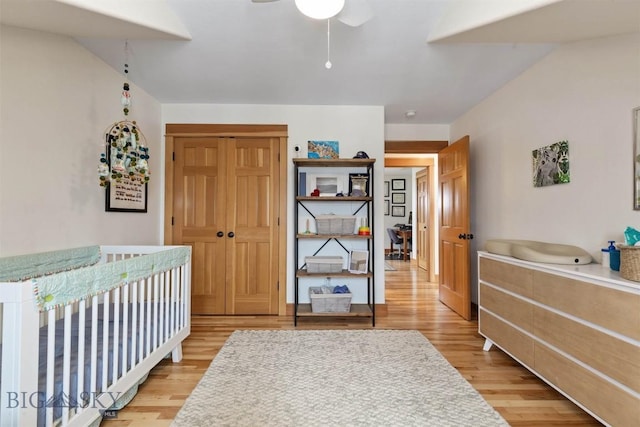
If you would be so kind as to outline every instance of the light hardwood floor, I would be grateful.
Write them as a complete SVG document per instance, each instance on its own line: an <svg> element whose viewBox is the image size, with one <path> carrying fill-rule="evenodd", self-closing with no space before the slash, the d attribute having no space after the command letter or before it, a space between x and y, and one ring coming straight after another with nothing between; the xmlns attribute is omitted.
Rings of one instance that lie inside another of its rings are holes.
<svg viewBox="0 0 640 427"><path fill-rule="evenodd" d="M437 296L437 284L428 283L425 271L416 268L414 262L388 261L397 271L386 271L386 301L388 305L388 316L377 318L376 329L416 329L422 332L445 357L512 426L599 426L598 422L495 347L487 353L482 350L483 340L477 332L477 321L465 321L439 302ZM254 316L232 317L210 316L193 316L192 321L192 332L183 345L184 360L176 365L166 360L154 368L134 399L126 408L120 411L116 420L103 421L102 426L110 427L123 426L168 426L229 335L236 329L294 329L291 317ZM303 318L298 321L298 329L337 328L371 328L370 319L355 319Z"/></svg>

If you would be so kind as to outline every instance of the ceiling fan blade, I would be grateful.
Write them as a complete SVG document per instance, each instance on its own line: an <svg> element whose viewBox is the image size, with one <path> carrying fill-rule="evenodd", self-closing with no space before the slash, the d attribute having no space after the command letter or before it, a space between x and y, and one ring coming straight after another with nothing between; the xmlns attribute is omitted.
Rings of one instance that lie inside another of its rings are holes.
<svg viewBox="0 0 640 427"><path fill-rule="evenodd" d="M341 22L349 26L356 27L360 26L371 19L373 16L373 12L367 0L346 0L344 7L341 12L337 15L337 19Z"/></svg>

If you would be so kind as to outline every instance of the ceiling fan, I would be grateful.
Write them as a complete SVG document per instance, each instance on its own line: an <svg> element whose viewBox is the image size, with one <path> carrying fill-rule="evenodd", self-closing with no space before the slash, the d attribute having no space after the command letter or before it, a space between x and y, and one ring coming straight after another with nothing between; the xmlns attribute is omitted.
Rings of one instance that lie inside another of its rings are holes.
<svg viewBox="0 0 640 427"><path fill-rule="evenodd" d="M328 19L334 17L339 21L351 27L357 27L365 23L373 17L373 13L371 8L368 3L368 0L295 0L296 6L301 13L311 18L321 20ZM254 3L265 3L274 2L280 0L250 0Z"/></svg>
<svg viewBox="0 0 640 427"><path fill-rule="evenodd" d="M367 1L368 0L295 0L295 4L298 10L304 15L313 19L320 20L327 20L327 60L324 67L331 70L332 66L330 58L330 18L334 17L339 21L349 26L357 27L363 24L373 17L373 13ZM254 3L267 3L279 0L250 0Z"/></svg>

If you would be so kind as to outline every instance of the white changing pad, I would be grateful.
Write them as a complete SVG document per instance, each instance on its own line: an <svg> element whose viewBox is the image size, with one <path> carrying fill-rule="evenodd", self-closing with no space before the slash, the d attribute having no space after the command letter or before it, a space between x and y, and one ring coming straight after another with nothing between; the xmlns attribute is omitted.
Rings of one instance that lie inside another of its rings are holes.
<svg viewBox="0 0 640 427"><path fill-rule="evenodd" d="M589 264L592 260L591 255L584 250L576 246L543 242L526 240L494 239L486 241L485 248L488 252L496 254L509 256L528 261L544 263L561 264L569 265L574 264Z"/></svg>

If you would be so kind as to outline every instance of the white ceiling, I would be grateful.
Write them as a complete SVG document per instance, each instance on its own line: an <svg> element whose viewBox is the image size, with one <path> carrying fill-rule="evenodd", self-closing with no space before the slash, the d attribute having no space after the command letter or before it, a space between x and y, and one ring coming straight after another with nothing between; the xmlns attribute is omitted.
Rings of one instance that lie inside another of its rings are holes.
<svg viewBox="0 0 640 427"><path fill-rule="evenodd" d="M448 124L551 51L556 43L640 31L640 0L367 0L375 16L360 27L350 27L338 21L331 23L331 70L324 69L327 56L327 22L312 21L300 14L291 0L262 3L239 0L1 0L0 23L70 35L116 70L122 71L125 60L124 40L128 39L129 79L163 103L362 105L385 105L385 123ZM406 118L404 112L416 109L416 117Z"/></svg>

